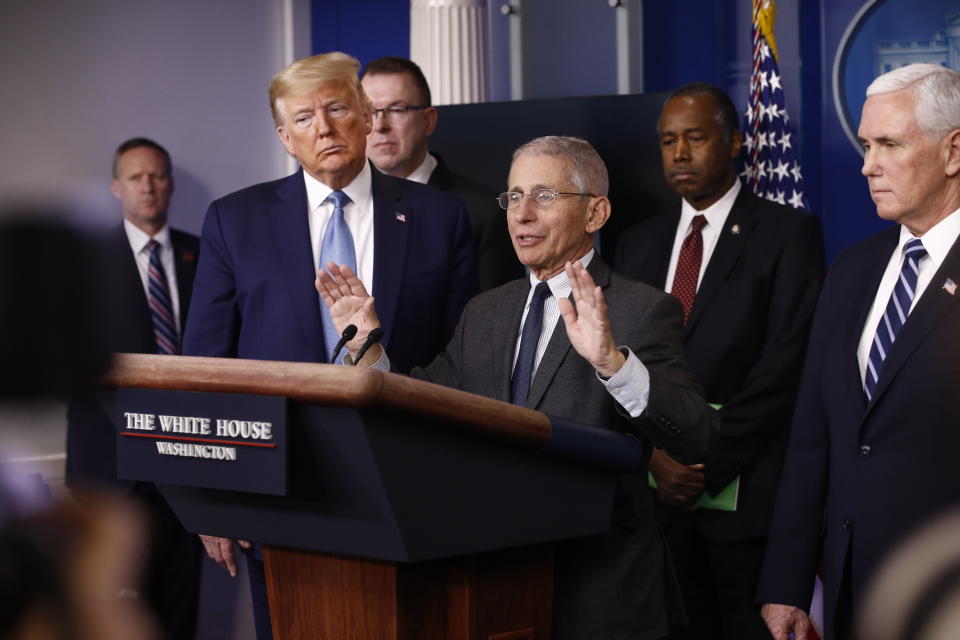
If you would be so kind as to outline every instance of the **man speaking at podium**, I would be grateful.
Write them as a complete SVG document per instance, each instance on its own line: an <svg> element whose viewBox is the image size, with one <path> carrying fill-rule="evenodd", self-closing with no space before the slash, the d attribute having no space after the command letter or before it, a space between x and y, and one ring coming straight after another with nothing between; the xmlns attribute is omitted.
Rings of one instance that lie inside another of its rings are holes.
<svg viewBox="0 0 960 640"><path fill-rule="evenodd" d="M530 275L479 295L469 303L446 350L427 367L414 369L411 376L538 410L557 417L635 435L649 452L653 443L689 463L704 460L716 421L684 359L681 341L682 309L675 299L655 289L614 274L593 250L594 234L606 223L611 211L606 166L591 145L577 138L550 136L533 140L516 150L509 176L509 191L500 195L516 255L530 270ZM620 477L612 528L607 534L562 543L555 560L554 638L565 640L596 638L656 639L668 635L670 622L682 619L679 595L653 515L653 502L645 468ZM349 360L359 353L369 333L380 324L373 301L349 266L329 264L318 274L317 287L339 332L352 323L360 329L347 346ZM361 357L362 364L379 368L390 367L387 351L376 345Z"/></svg>
<svg viewBox="0 0 960 640"><path fill-rule="evenodd" d="M365 287L377 294L383 317L384 339L400 371L430 362L448 340L466 302L478 290L473 243L468 215L460 201L433 188L381 174L366 161L366 138L371 129L371 108L358 79L359 62L346 54L336 52L299 59L276 75L269 86L270 103L278 136L288 152L299 160L302 169L283 179L246 188L213 202L206 215L201 238L201 252L184 343L185 355L328 363L338 336L313 286L317 265L330 260L353 265ZM261 563L254 558L249 564L259 640L271 638ZM208 555L235 575L233 542L224 538L202 536Z"/></svg>

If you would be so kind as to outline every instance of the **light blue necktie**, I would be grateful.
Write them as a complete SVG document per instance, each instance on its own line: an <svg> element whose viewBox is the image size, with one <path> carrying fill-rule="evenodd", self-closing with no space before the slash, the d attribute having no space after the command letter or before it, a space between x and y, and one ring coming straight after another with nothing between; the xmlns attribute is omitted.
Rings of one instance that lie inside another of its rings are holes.
<svg viewBox="0 0 960 640"><path fill-rule="evenodd" d="M910 308L915 295L918 276L918 263L927 253L920 239L914 238L906 243L903 250L904 259L899 276L884 313L878 325L870 351L864 381L864 387L868 401L871 400L885 359L897 335L903 326L910 312Z"/></svg>
<svg viewBox="0 0 960 640"><path fill-rule="evenodd" d="M320 268L325 268L328 262L333 262L338 265L347 265L357 274L357 269L355 248L352 234L344 218L344 207L352 201L344 192L337 190L330 193L326 200L332 202L334 206L333 213L327 225L322 241L320 251ZM328 363L333 355L332 350L340 338L340 334L335 328L325 304L320 299L320 305L327 358Z"/></svg>

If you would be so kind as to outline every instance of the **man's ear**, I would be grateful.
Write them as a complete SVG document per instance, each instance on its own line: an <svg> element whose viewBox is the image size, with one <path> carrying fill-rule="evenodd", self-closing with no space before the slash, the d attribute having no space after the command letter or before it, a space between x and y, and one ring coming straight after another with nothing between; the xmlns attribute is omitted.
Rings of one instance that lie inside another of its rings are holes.
<svg viewBox="0 0 960 640"><path fill-rule="evenodd" d="M285 129L281 124L276 127L276 131L283 145L290 155L295 157L296 154L289 135Z"/></svg>
<svg viewBox="0 0 960 640"><path fill-rule="evenodd" d="M586 232L591 233L596 232L604 226L608 220L611 214L612 207L609 199L603 196L593 198L588 206L588 215L586 225Z"/></svg>
<svg viewBox="0 0 960 640"><path fill-rule="evenodd" d="M120 182L118 178L114 178L111 183L111 191L116 198L119 199L121 198L121 193Z"/></svg>
<svg viewBox="0 0 960 640"><path fill-rule="evenodd" d="M945 151L945 172L948 177L957 178L960 174L960 129L956 129L947 134L945 141L946 146Z"/></svg>
<svg viewBox="0 0 960 640"><path fill-rule="evenodd" d="M730 157L735 160L739 155L741 151L742 143L742 135L739 129L736 130L731 133L731 146Z"/></svg>
<svg viewBox="0 0 960 640"><path fill-rule="evenodd" d="M438 121L438 113L435 107L431 106L424 109L424 115L426 119L425 135L428 136L434 132Z"/></svg>

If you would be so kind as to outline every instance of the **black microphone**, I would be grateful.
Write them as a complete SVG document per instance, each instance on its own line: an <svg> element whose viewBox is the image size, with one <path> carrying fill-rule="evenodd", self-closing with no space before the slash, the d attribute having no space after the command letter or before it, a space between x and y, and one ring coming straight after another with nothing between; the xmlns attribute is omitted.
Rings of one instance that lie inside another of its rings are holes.
<svg viewBox="0 0 960 640"><path fill-rule="evenodd" d="M369 332L366 340L354 359L353 366L357 365L369 349L382 338L383 334L382 328L376 327Z"/></svg>
<svg viewBox="0 0 960 640"><path fill-rule="evenodd" d="M344 345L349 341L354 338L358 330L357 326L353 324L349 324L343 331L339 340L336 345L330 362L333 364L336 363L337 358Z"/></svg>

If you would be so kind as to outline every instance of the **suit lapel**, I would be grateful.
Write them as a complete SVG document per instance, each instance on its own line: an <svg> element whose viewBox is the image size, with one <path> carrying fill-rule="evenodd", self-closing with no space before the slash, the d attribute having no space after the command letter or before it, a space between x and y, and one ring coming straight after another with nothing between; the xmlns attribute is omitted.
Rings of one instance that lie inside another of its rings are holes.
<svg viewBox="0 0 960 640"><path fill-rule="evenodd" d="M372 191L374 206L374 273L372 294L376 300L376 307L384 332L382 343L389 346L400 294L402 288L410 225L415 224L414 214L404 203L401 196L384 176L371 165L372 177ZM404 339L416 339L416 336L404 336Z"/></svg>
<svg viewBox="0 0 960 640"><path fill-rule="evenodd" d="M875 255L859 277L855 278L856 283L863 282L863 286L858 286L852 290L841 292L850 299L851 322L847 323L840 343L842 374L841 379L848 384L848 396L857 411L857 415L862 415L867 403L857 355L860 339L890 255L896 246L899 232L892 233L881 243ZM870 332L875 331L876 327L869 327Z"/></svg>
<svg viewBox="0 0 960 640"><path fill-rule="evenodd" d="M537 407L553 380L561 365L565 360L572 347L566 332L565 324L562 317L559 317L550 340L534 376L529 395L527 406L533 408ZM596 254L587 269L598 286L605 290L609 284L610 272L609 268Z"/></svg>
<svg viewBox="0 0 960 640"><path fill-rule="evenodd" d="M297 319L311 352L317 354L325 354L319 298L314 285L316 274L310 238L306 189L301 169L283 182L277 190L278 199L270 206L270 219L277 248L276 254L295 310Z"/></svg>
<svg viewBox="0 0 960 640"><path fill-rule="evenodd" d="M154 329L147 296L137 263L136 257L131 248L130 242L122 223L116 229L110 240L110 251L114 252L116 261L109 263L118 265L116 276L119 290L117 298L120 308L115 312L122 314L120 322L116 323L120 335L112 336L112 344L121 345L128 350L136 348L145 353L156 353L157 347L154 335ZM121 319L129 317L130 322Z"/></svg>
<svg viewBox="0 0 960 640"><path fill-rule="evenodd" d="M175 231L171 228L171 238L173 246L177 286L178 290L180 334L182 336L185 329L192 291L193 276L195 272L197 255L182 245Z"/></svg>
<svg viewBox="0 0 960 640"><path fill-rule="evenodd" d="M689 335L727 278L742 253L744 246L756 223L756 197L743 185L720 232L716 245L708 263L694 300L689 319L684 329L684 336Z"/></svg>
<svg viewBox="0 0 960 640"><path fill-rule="evenodd" d="M430 176L427 184L434 186L442 190L448 190L453 187L453 175L440 154L431 151L431 155L437 160L437 165Z"/></svg>
<svg viewBox="0 0 960 640"><path fill-rule="evenodd" d="M942 265L936 272L897 336L882 366L873 398L867 409L868 413L883 394L911 354L947 312L954 308L958 301L958 297L947 292L943 286L948 278L955 283L960 282L960 241L955 241Z"/></svg>
<svg viewBox="0 0 960 640"><path fill-rule="evenodd" d="M496 399L506 402L511 402L513 360L520 331L520 325L530 287L529 277L525 277L506 286L511 287L504 296L500 296L494 315L491 321L493 339L503 341L495 348L493 378L496 382Z"/></svg>

